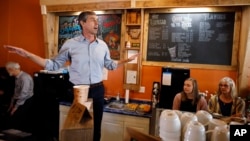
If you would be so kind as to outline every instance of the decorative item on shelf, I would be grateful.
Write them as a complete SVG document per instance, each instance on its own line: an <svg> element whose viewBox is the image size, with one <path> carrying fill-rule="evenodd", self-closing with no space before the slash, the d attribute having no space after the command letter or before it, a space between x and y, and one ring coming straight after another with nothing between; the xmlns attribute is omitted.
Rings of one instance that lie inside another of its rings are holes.
<svg viewBox="0 0 250 141"><path fill-rule="evenodd" d="M160 87L160 82L153 82L153 86L152 95L153 93L152 98L152 107L155 108L159 101Z"/></svg>
<svg viewBox="0 0 250 141"><path fill-rule="evenodd" d="M140 43L131 43L131 47L134 48L140 48Z"/></svg>
<svg viewBox="0 0 250 141"><path fill-rule="evenodd" d="M127 41L126 44L126 48L130 48L131 46L131 45L130 41Z"/></svg>
<svg viewBox="0 0 250 141"><path fill-rule="evenodd" d="M139 28L130 28L129 30L129 34L132 39L138 39L140 35L141 31L141 29Z"/></svg>
<svg viewBox="0 0 250 141"><path fill-rule="evenodd" d="M137 22L137 12L132 12L128 15L130 16L129 22L132 24L136 24Z"/></svg>

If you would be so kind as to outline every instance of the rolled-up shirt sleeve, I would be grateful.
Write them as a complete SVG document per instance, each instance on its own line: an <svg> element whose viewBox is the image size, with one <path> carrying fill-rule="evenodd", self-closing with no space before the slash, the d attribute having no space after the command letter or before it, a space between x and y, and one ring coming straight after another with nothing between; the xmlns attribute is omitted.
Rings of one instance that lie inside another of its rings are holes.
<svg viewBox="0 0 250 141"><path fill-rule="evenodd" d="M68 47L66 43L64 46L63 45L58 54L58 55L51 59L46 59L45 68L45 70L54 71L60 69L65 63L67 61L70 59L69 54L70 49L69 46Z"/></svg>
<svg viewBox="0 0 250 141"><path fill-rule="evenodd" d="M108 50L107 49L106 54L104 58L104 64L105 68L107 68L109 70L115 70L116 69L118 65L118 61L115 61L110 58L110 51Z"/></svg>

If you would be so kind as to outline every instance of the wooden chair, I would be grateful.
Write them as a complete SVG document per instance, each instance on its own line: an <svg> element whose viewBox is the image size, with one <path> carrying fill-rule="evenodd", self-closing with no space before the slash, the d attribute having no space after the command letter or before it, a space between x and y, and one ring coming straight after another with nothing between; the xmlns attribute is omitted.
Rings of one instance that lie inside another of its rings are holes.
<svg viewBox="0 0 250 141"><path fill-rule="evenodd" d="M130 139L130 141L160 141L162 140L158 137L152 136L153 135L146 134L135 129L130 127L127 127L127 131Z"/></svg>

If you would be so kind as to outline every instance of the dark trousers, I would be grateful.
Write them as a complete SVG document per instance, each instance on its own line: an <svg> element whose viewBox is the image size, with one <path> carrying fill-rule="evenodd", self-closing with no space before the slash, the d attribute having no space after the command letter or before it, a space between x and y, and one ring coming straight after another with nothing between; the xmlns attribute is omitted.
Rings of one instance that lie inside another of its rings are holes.
<svg viewBox="0 0 250 141"><path fill-rule="evenodd" d="M34 124L33 119L33 108L32 110L33 102L33 97L32 97L28 99L27 99L23 105L19 106L17 110L15 111L13 115L10 116L9 124L8 127L20 130L27 132L32 132Z"/></svg>
<svg viewBox="0 0 250 141"><path fill-rule="evenodd" d="M101 135L101 126L103 114L104 102L104 86L102 85L98 85L100 86L93 87L89 89L89 98L92 98L93 100L93 108L94 124L94 134L93 141L100 141Z"/></svg>
<svg viewBox="0 0 250 141"><path fill-rule="evenodd" d="M103 115L104 101L104 94L105 90L104 89L104 85L102 84L100 85L94 86L89 88L89 92L88 97L93 99L93 110L94 124L94 128L93 141L100 141L101 137L101 127ZM73 86L72 88L72 94L73 92Z"/></svg>

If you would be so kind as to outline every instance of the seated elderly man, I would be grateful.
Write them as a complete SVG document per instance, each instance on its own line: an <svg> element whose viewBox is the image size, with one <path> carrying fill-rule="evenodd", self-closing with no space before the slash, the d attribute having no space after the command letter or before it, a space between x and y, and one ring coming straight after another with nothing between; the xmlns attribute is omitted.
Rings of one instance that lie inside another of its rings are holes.
<svg viewBox="0 0 250 141"><path fill-rule="evenodd" d="M21 70L20 65L16 62L8 62L6 65L6 69L8 72L10 76L14 76L15 78L15 84L14 93L11 99L11 102L8 110L10 115L9 129L10 128L18 129L20 130L30 132L32 131L31 127L29 127L31 119L31 113L33 94L33 86L34 88L33 78L27 73Z"/></svg>

